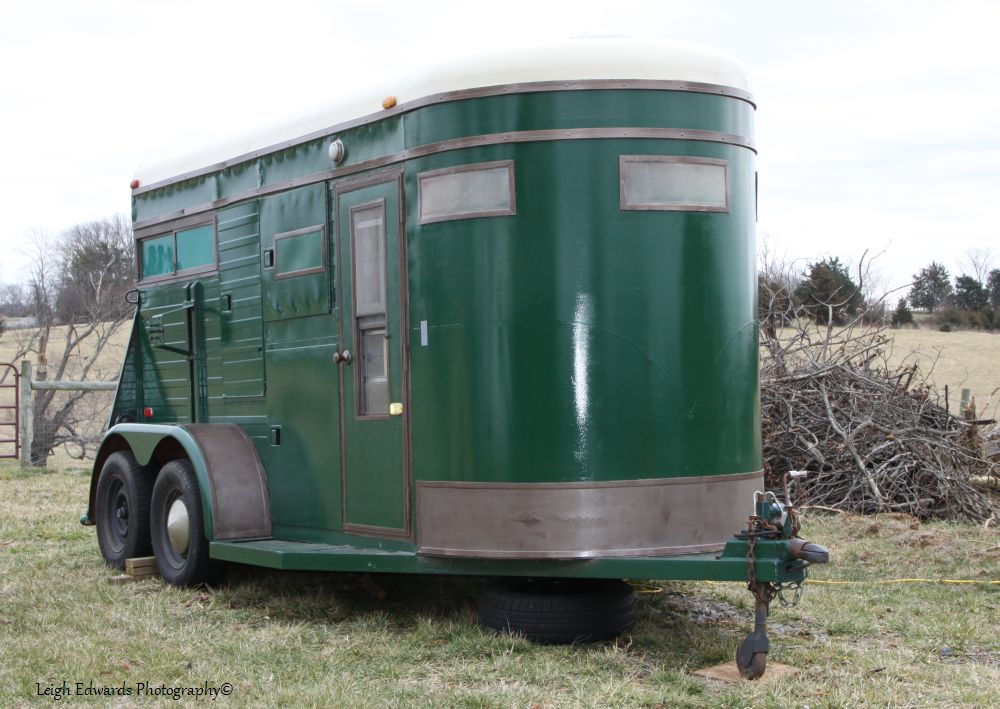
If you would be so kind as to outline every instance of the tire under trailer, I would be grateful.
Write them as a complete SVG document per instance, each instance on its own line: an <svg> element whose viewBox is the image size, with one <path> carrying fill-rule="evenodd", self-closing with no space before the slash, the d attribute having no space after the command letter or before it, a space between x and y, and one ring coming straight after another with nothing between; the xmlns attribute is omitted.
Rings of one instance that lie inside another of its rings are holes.
<svg viewBox="0 0 1000 709"><path fill-rule="evenodd" d="M220 578L222 571L221 563L210 558L209 543L206 535L201 498L195 473L189 460L176 459L163 466L153 486L150 508L150 524L152 545L157 567L164 580L175 586L187 586L213 583Z"/></svg>
<svg viewBox="0 0 1000 709"><path fill-rule="evenodd" d="M124 570L126 559L147 556L152 553L149 522L151 493L153 485L151 473L140 465L129 450L113 452L102 466L97 485L95 499L95 512L99 548L105 561L109 566Z"/></svg>
<svg viewBox="0 0 1000 709"><path fill-rule="evenodd" d="M563 644L612 640L633 626L635 615L635 593L631 586L623 581L602 579L556 579L514 578L494 581L483 590L480 596L478 608L479 625L492 632L520 634L532 641L547 644Z"/></svg>

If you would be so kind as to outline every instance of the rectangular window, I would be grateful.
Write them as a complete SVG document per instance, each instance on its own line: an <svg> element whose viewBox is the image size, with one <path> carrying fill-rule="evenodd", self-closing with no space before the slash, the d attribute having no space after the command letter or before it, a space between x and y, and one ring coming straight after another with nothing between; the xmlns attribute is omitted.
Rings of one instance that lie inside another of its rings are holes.
<svg viewBox="0 0 1000 709"><path fill-rule="evenodd" d="M361 343L362 367L361 371L362 383L362 392L361 411L363 415L385 415L389 413L389 394L387 365L388 359L388 341L385 328L362 330Z"/></svg>
<svg viewBox="0 0 1000 709"><path fill-rule="evenodd" d="M440 221L478 217L511 215L516 214L514 172L514 160L508 160L457 166L420 173L418 179L419 223L424 224Z"/></svg>
<svg viewBox="0 0 1000 709"><path fill-rule="evenodd" d="M176 271L185 271L213 264L215 260L214 225L205 225L176 232Z"/></svg>
<svg viewBox="0 0 1000 709"><path fill-rule="evenodd" d="M351 209L350 215L353 274L354 318L357 348L360 352L360 365L357 370L359 388L358 413L362 416L386 416L389 412L388 347L387 330L385 240L385 202L379 201Z"/></svg>
<svg viewBox="0 0 1000 709"><path fill-rule="evenodd" d="M384 244L385 238L383 205L379 204L352 211L351 220L354 260L355 312L357 317L385 314L385 267Z"/></svg>
<svg viewBox="0 0 1000 709"><path fill-rule="evenodd" d="M146 239L141 242L140 256L142 267L142 278L147 278L172 274L174 270L174 239L172 234Z"/></svg>
<svg viewBox="0 0 1000 709"><path fill-rule="evenodd" d="M216 262L215 224L204 224L195 227L178 230L165 234L144 238L139 241L140 277L143 280L164 278L176 275L190 275L214 270Z"/></svg>
<svg viewBox="0 0 1000 709"><path fill-rule="evenodd" d="M729 212L728 194L729 190L728 163L724 160L694 157L642 155L621 155L620 160L620 209L625 210L656 210L679 211Z"/></svg>
<svg viewBox="0 0 1000 709"><path fill-rule="evenodd" d="M275 278L284 278L316 273L325 272L325 240L323 226L317 226L276 235L274 239L275 251Z"/></svg>

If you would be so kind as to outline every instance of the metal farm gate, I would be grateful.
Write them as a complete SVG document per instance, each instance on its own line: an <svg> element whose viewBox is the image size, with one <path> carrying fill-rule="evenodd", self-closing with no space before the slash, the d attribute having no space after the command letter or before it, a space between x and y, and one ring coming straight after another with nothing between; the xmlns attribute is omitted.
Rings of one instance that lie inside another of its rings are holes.
<svg viewBox="0 0 1000 709"><path fill-rule="evenodd" d="M0 459L9 458L18 459L20 451L19 430L19 419L20 405L19 396L20 388L19 384L20 374L14 364L0 362ZM9 381L12 372L13 380Z"/></svg>

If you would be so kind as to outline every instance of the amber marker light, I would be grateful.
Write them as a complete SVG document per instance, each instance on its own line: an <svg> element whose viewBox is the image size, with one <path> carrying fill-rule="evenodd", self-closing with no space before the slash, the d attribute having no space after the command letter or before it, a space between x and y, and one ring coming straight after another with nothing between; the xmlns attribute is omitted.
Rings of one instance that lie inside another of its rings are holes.
<svg viewBox="0 0 1000 709"><path fill-rule="evenodd" d="M396 106L397 102L397 98L394 96L389 96L383 99L382 104L383 109L390 109Z"/></svg>
<svg viewBox="0 0 1000 709"><path fill-rule="evenodd" d="M145 418L149 418L153 417L154 413L153 408L151 407L145 407L143 410L143 415Z"/></svg>
<svg viewBox="0 0 1000 709"><path fill-rule="evenodd" d="M130 188L133 190L137 189L140 185L140 181L137 179L132 179L130 183Z"/></svg>

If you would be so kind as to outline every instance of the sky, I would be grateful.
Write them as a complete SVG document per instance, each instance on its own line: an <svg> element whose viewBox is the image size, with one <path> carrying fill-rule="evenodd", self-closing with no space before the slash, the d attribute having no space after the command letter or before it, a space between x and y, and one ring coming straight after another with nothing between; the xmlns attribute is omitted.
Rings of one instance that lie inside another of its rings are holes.
<svg viewBox="0 0 1000 709"><path fill-rule="evenodd" d="M994 34L1000 25L1000 3L991 1L741 2L698 0L533 2L511 0L500 3L376 0L349 3L297 0L269 3L223 0L47 0L35 3L5 3L0 11L0 283L20 280L32 236L58 233L74 224L129 210L129 183L137 167L237 136L409 71L413 65L482 50L584 36L637 36L698 42L730 52L748 68L757 104L756 137L760 185L758 235L770 251L802 268L816 258L832 256L856 265L866 249L885 288L904 286L921 267L936 259L954 274L967 270L967 251L989 249L1000 267L1000 230L994 215L1000 196L1000 58Z"/></svg>

